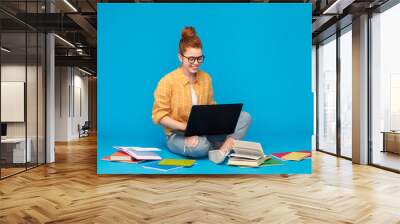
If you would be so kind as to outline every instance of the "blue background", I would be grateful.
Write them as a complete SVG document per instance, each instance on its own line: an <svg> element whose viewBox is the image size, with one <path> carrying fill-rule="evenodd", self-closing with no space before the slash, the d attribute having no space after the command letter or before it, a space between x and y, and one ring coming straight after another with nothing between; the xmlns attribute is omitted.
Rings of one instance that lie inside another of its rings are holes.
<svg viewBox="0 0 400 224"><path fill-rule="evenodd" d="M98 173L146 173L150 170L125 168L128 164L119 164L102 161L99 159L113 152L112 145L158 146L166 150L164 134L161 127L153 124L151 118L154 90L161 77L178 67L178 45L182 29L186 26L194 26L203 43L203 52L206 57L201 69L209 73L213 81L215 100L219 103L244 103L244 110L252 114L253 122L245 139L261 142L266 153L283 151L311 149L311 138L313 131L313 98L311 88L311 4L303 4L222 3L196 4L150 4L104 4L98 4ZM232 170L221 171L221 167L213 171L211 162L206 169L199 169L198 173L251 173L260 171L230 167ZM305 166L301 168L297 163L287 172L280 166L283 173L311 173L311 160L305 160ZM274 173L267 170L262 173Z"/></svg>

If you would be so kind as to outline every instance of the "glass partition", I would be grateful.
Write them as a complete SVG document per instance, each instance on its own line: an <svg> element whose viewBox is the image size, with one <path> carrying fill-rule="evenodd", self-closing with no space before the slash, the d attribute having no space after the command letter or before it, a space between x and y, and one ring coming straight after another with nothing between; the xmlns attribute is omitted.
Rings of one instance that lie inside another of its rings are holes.
<svg viewBox="0 0 400 224"><path fill-rule="evenodd" d="M27 88L26 81L27 68L26 63L26 32L4 33L1 34L1 82L1 123L2 127L1 152L1 162L2 160L1 172L2 178L22 171L26 169L26 162L31 162L31 152L29 147L26 143L26 135L27 131L26 118L26 92Z"/></svg>
<svg viewBox="0 0 400 224"><path fill-rule="evenodd" d="M0 148L0 178L4 178L11 175L21 172L45 162L45 67L45 61L46 57L45 46L46 42L45 38L45 34L41 32L27 23L22 22L19 18L27 13L44 13L44 1L0 1L0 7L4 10L0 12L0 40L1 54L0 59L1 103L0 107L1 129L2 134ZM14 13L6 13L11 10Z"/></svg>

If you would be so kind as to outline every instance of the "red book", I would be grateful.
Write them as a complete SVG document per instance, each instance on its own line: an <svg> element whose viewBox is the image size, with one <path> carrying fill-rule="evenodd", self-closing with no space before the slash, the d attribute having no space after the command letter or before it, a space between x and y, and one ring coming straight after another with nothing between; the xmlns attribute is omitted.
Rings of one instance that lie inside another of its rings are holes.
<svg viewBox="0 0 400 224"><path fill-rule="evenodd" d="M134 159L128 154L122 151L118 151L114 152L114 153L110 155L110 160L117 161L125 161L123 160L127 161L132 160Z"/></svg>
<svg viewBox="0 0 400 224"><path fill-rule="evenodd" d="M142 161L140 160L138 160L130 156L124 152L120 151L117 151L115 152L109 156L102 158L102 160L118 162L134 163L138 163Z"/></svg>
<svg viewBox="0 0 400 224"><path fill-rule="evenodd" d="M107 157L102 158L102 160L113 162L117 162L130 163L138 163L143 161L140 160L134 160L136 159L128 160L112 160L111 161L110 156L105 156Z"/></svg>

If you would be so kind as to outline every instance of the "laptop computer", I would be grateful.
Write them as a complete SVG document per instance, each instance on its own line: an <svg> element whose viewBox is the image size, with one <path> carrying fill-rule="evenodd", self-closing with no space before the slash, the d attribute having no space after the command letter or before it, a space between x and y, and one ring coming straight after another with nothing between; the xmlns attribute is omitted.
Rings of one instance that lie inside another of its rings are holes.
<svg viewBox="0 0 400 224"><path fill-rule="evenodd" d="M186 131L185 130L184 136L205 135L210 135L231 134L234 132L240 115L243 106L242 102L237 104L226 104L204 105L193 105L190 113Z"/></svg>

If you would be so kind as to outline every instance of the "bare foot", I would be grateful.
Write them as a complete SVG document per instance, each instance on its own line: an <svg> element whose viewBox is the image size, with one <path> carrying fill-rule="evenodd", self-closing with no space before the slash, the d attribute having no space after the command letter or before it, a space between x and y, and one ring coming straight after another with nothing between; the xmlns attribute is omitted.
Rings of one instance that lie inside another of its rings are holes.
<svg viewBox="0 0 400 224"><path fill-rule="evenodd" d="M209 159L213 162L218 164L223 162L227 156L230 152L234 145L235 139L228 137L220 148L221 149L215 150L213 150L209 151Z"/></svg>
<svg viewBox="0 0 400 224"><path fill-rule="evenodd" d="M223 144L220 149L221 150L224 152L228 152L229 151L233 148L235 140L236 139L234 139L230 137L228 137Z"/></svg>

